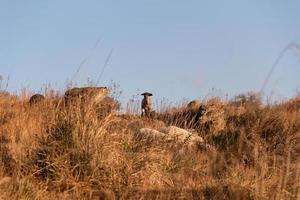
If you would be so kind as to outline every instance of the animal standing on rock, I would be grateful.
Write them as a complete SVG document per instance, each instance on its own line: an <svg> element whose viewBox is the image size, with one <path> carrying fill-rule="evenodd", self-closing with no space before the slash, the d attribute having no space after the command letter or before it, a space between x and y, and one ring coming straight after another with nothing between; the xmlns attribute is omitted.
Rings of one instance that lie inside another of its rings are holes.
<svg viewBox="0 0 300 200"><path fill-rule="evenodd" d="M29 104L32 105L36 104L45 100L45 97L43 95L39 94L35 94L32 96L31 97L29 101Z"/></svg>
<svg viewBox="0 0 300 200"><path fill-rule="evenodd" d="M147 92L144 93L140 95L143 95L144 97L141 104L141 109L142 111L141 116L144 117L144 116L149 117L151 116L151 98L149 97L154 96L151 93Z"/></svg>

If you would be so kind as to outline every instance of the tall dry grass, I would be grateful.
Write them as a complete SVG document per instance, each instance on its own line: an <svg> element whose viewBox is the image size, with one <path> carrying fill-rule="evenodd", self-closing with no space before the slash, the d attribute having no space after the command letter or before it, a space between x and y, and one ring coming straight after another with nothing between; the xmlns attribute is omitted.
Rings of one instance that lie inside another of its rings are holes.
<svg viewBox="0 0 300 200"><path fill-rule="evenodd" d="M46 101L33 106L28 105L26 96L17 96L1 93L0 98L0 199L190 199L300 199L300 132L299 102L297 98L277 105L263 105L258 101L247 97L225 103L215 98L203 103L204 112L199 115L199 111L180 108L162 111L156 115L155 119L148 119L129 114L118 115L114 112L101 112L108 106L104 103L96 109L89 106L74 105L67 107L61 106L59 93L48 91ZM173 125L197 131L213 149L201 149L186 150L179 145L172 145L159 141L150 142L142 140L136 140L135 135L139 129L145 127L158 129L166 125Z"/></svg>

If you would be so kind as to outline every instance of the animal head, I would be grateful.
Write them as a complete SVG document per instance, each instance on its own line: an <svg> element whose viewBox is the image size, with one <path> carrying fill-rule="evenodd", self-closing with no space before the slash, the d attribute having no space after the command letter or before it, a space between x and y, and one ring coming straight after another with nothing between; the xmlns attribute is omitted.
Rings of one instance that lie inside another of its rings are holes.
<svg viewBox="0 0 300 200"><path fill-rule="evenodd" d="M149 96L153 96L151 93L147 92L140 94L144 96L144 97Z"/></svg>
<svg viewBox="0 0 300 200"><path fill-rule="evenodd" d="M146 107L144 106L149 105L151 104L151 99L149 98L153 95L151 93L147 92L140 94L144 96L144 98L142 102L142 107Z"/></svg>

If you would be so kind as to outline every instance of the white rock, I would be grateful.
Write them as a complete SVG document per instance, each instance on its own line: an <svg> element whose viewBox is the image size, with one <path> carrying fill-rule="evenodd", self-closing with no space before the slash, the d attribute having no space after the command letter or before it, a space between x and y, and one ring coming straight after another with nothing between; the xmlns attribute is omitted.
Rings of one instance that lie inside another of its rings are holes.
<svg viewBox="0 0 300 200"><path fill-rule="evenodd" d="M145 138L150 139L148 138L155 139L163 139L166 135L166 134L156 130L148 128L143 128L139 130L139 137Z"/></svg>
<svg viewBox="0 0 300 200"><path fill-rule="evenodd" d="M138 139L159 140L164 140L164 141L187 146L188 148L192 148L195 147L200 144L203 144L204 142L203 138L194 133L188 131L174 126L169 126L171 127L164 128L159 131L154 129L146 128L144 128L140 129L138 134L136 138Z"/></svg>
<svg viewBox="0 0 300 200"><path fill-rule="evenodd" d="M202 143L204 142L203 138L199 136L196 134L190 132L184 129L179 128L175 126L170 126L168 129L168 138L173 138L178 140L178 142L197 143Z"/></svg>

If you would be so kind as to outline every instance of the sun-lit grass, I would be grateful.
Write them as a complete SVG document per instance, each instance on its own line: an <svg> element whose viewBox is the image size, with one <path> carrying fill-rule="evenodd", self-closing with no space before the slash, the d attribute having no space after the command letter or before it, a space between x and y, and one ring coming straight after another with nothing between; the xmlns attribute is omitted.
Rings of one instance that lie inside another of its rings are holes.
<svg viewBox="0 0 300 200"><path fill-rule="evenodd" d="M153 119L142 118L130 113L136 113L137 106L128 107L128 113L119 115L115 112L102 112L110 103L102 104L96 110L92 107L75 105L68 107L62 105L59 93L47 89L46 101L33 106L27 105L28 95L15 96L5 93L0 93L0 199L138 199L300 199L300 101L297 97L289 101L274 105L262 105L258 99L245 95L225 103L216 98L203 102L203 109L207 111L199 116L199 110L189 110L184 107L170 108L161 108ZM166 125L173 125L197 131L214 150L201 149L182 151L182 147L158 141L150 143L142 140L137 140L134 136L139 129L145 127L158 129Z"/></svg>

